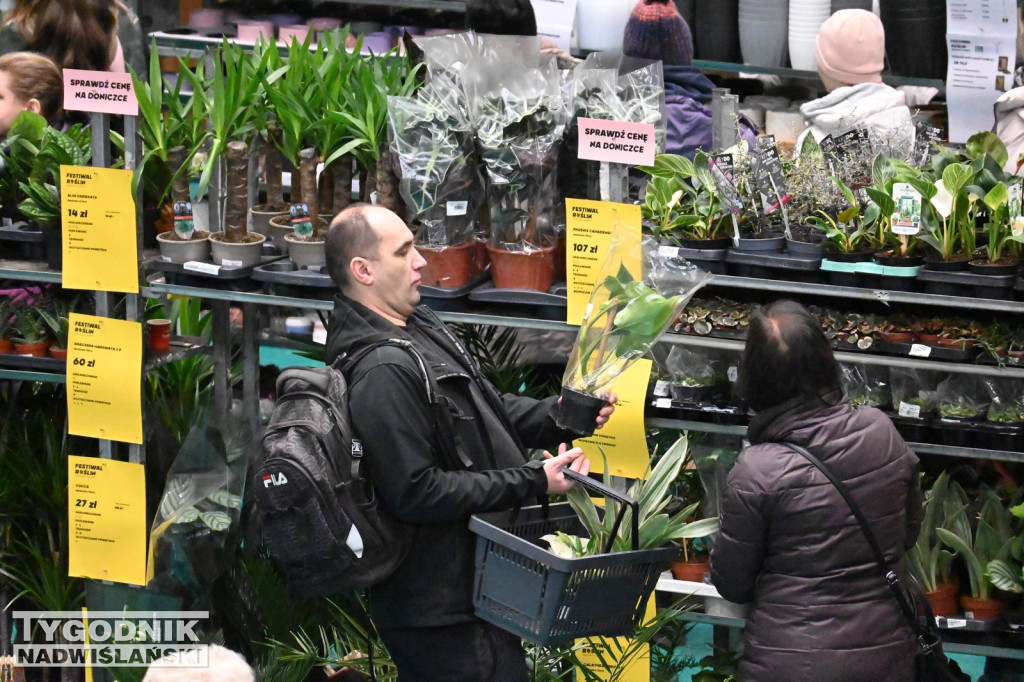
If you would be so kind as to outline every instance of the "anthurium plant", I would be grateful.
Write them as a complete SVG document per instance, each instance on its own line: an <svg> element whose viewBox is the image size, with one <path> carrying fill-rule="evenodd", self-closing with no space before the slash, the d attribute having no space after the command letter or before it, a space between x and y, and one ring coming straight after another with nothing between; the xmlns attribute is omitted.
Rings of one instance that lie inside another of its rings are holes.
<svg viewBox="0 0 1024 682"><path fill-rule="evenodd" d="M727 222L723 220L721 200L712 175L708 168L708 157L699 151L692 162L684 156L669 154L661 154L656 156L654 165L637 167L650 176L644 203L641 207L641 213L652 233L658 237L663 236L680 246L680 239L712 239L718 236L721 229Z"/></svg>
<svg viewBox="0 0 1024 682"><path fill-rule="evenodd" d="M605 388L631 364L646 353L680 312L696 291L706 283L710 275L677 256L661 253L653 236L641 237L638 230L620 225L613 230L612 243L604 267L591 296L587 314L582 323L563 380L563 387L593 395ZM640 263L627 266L630 254L642 253Z"/></svg>

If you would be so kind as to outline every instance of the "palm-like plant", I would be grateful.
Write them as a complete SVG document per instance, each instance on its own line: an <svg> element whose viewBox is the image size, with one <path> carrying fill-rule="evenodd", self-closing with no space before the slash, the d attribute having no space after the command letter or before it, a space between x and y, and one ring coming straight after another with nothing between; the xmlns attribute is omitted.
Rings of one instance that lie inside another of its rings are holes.
<svg viewBox="0 0 1024 682"><path fill-rule="evenodd" d="M967 520L963 513L968 505L967 496L959 485L949 480L947 472L943 471L936 479L926 499L924 516L916 544L907 554L910 569L927 591L935 591L940 583L948 583L951 579L951 571L954 553L947 549L936 533L938 528L948 528L956 535L964 537L970 532L969 527L963 527Z"/></svg>
<svg viewBox="0 0 1024 682"><path fill-rule="evenodd" d="M379 58L362 59L352 62L348 87L341 92L340 101L331 104L336 107L328 111L326 118L331 124L340 126L339 133L345 143L326 158L325 165L329 166L347 154L352 154L361 168L366 171L368 180L363 189L364 197L376 190L378 204L396 210L401 216L400 198L391 165L390 154L387 150L387 97L391 95L407 97L417 88L416 76L417 68L409 69L407 60L393 49Z"/></svg>

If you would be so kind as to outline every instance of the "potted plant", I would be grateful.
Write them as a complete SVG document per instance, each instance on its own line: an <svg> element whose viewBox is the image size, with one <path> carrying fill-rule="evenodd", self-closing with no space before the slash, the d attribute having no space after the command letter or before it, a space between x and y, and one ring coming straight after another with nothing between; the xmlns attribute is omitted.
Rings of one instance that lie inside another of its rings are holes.
<svg viewBox="0 0 1024 682"><path fill-rule="evenodd" d="M935 530L941 527L948 528L967 521L963 511L968 505L967 496L959 485L949 479L947 471L943 471L936 479L926 497L924 515L916 544L907 553L909 569L921 584L936 616L954 616L957 612L957 586L953 579L952 567L954 555L939 538ZM969 533L969 528L958 528L955 534L963 536Z"/></svg>
<svg viewBox="0 0 1024 682"><path fill-rule="evenodd" d="M978 620L994 620L1003 610L1003 603L993 598L991 591L992 583L987 568L990 562L997 560L1006 560L1010 555L1011 548L1016 536L1012 532L1009 514L995 491L984 487L979 497L981 508L975 523L971 524L967 509L955 516L950 525L936 528L936 533L941 541L957 552L966 563L969 579L969 593L961 596L960 603L968 617Z"/></svg>
<svg viewBox="0 0 1024 682"><path fill-rule="evenodd" d="M996 588L1010 593L1021 594L1024 590L1024 542L1013 542L1007 557L990 561L986 566L988 575L992 583ZM1016 524L1020 528L1020 519L1024 518L1024 504L1019 504L1009 509L1010 514L1017 519ZM1016 617L1017 624L1021 619L1019 613Z"/></svg>
<svg viewBox="0 0 1024 682"><path fill-rule="evenodd" d="M586 436L593 432L596 416L605 402L600 393L633 362L648 351L699 288L711 277L685 260L668 268L653 237L641 237L628 229L614 230L608 255L591 297L564 374L558 418L558 425ZM633 273L625 264L641 252L641 263L633 265Z"/></svg>
<svg viewBox="0 0 1024 682"><path fill-rule="evenodd" d="M37 311L49 334L53 341L48 353L57 360L66 360L67 356L70 325L69 320L70 314L74 310L77 297L69 299L61 297L53 297L46 301L45 305L41 306Z"/></svg>
<svg viewBox="0 0 1024 682"><path fill-rule="evenodd" d="M708 536L717 531L719 524L718 517L691 521L699 502L669 512L672 484L678 478L689 453L689 438L684 433L661 457L652 459L653 464L646 476L633 482L626 494L639 502L639 514L636 524L639 533L636 544L641 549L662 547L675 542ZM549 543L554 554L566 557L592 556L606 551L619 552L633 549L632 513L628 509L617 529L614 524L618 513L618 502L606 497L603 516L597 512L597 507L583 486L573 486L567 495L570 504L576 512L589 537L584 538L559 531L541 538Z"/></svg>
<svg viewBox="0 0 1024 682"><path fill-rule="evenodd" d="M50 343L37 309L28 303L20 303L15 310L15 318L13 326L14 331L11 338L13 342L15 352L20 355L39 357L46 357Z"/></svg>
<svg viewBox="0 0 1024 682"><path fill-rule="evenodd" d="M941 179L934 182L936 193L929 201L933 210L924 213L924 231L918 238L931 247L940 260L928 260L926 267L932 270L963 270L973 254L975 243L975 216L978 209L978 197L969 191L974 182L976 173L970 165L965 163L951 163L942 170Z"/></svg>
<svg viewBox="0 0 1024 682"><path fill-rule="evenodd" d="M259 264L265 235L248 232L249 186L249 144L243 140L251 138L254 130L251 115L261 81L259 77L269 63L271 51L267 50L250 57L243 49L225 40L213 54L215 68L208 85L200 72L183 71L193 86L194 96L208 111L209 123L197 145L209 140L209 152L198 182L197 196L205 195L215 173L223 172L225 194L221 230L210 234L212 258L220 266L243 267ZM221 202L221 197L211 197L211 204Z"/></svg>
<svg viewBox="0 0 1024 682"><path fill-rule="evenodd" d="M969 261L968 269L979 274L996 275L1012 275L1016 273L1020 263L1021 246L1024 241L1024 217L1010 215L1010 190L1004 182L999 182L984 195L983 200L988 212L984 233L987 239L985 247L985 258ZM1019 192L1020 187L1015 185L1014 192Z"/></svg>
<svg viewBox="0 0 1024 682"><path fill-rule="evenodd" d="M459 103L450 95L437 89L433 79L413 97L388 96L388 118L391 149L399 164L401 178L399 188L409 212L409 223L416 236L416 248L428 263L421 272L425 285L451 289L467 285L475 274L476 222L483 186L477 163L472 126Z"/></svg>
<svg viewBox="0 0 1024 682"><path fill-rule="evenodd" d="M190 158L198 159L200 155L190 154L184 146L178 145L168 150L166 166L172 175L170 194L173 224L170 231L157 234L157 242L162 256L173 263L184 263L190 261L207 261L210 254L209 231L196 228L195 206L191 200L189 187L188 170Z"/></svg>
<svg viewBox="0 0 1024 682"><path fill-rule="evenodd" d="M62 132L49 126L42 116L26 110L19 113L7 135L5 147L0 156L7 169L0 181L0 198L7 212L15 211L28 220L34 221L42 232L45 241L48 266L60 270L62 257L60 197L60 166L65 165L86 165L91 157L91 137L88 129L78 123Z"/></svg>
<svg viewBox="0 0 1024 682"><path fill-rule="evenodd" d="M366 182L361 182L361 193L364 199L385 207L404 218L405 212L398 187L398 181L387 139L387 99L389 95L408 97L416 89L418 68L410 68L406 58L398 56L396 47L377 58L352 60L347 86L338 92L339 97L324 119L339 126L339 135L344 144L333 150L324 162L327 168L350 153L366 175Z"/></svg>
<svg viewBox="0 0 1024 682"><path fill-rule="evenodd" d="M14 321L14 298L9 296L0 298L0 354L12 352L13 344L9 337L13 327Z"/></svg>

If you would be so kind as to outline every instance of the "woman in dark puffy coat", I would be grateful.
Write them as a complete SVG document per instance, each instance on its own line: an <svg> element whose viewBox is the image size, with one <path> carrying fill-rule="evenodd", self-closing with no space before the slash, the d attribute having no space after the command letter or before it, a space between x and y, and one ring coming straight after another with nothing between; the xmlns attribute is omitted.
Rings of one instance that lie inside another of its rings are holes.
<svg viewBox="0 0 1024 682"><path fill-rule="evenodd" d="M840 369L817 321L799 304L782 300L754 314L739 370L738 392L756 412L747 431L751 445L742 452L728 479L721 515L721 532L711 552L711 576L718 591L729 601L752 603L739 670L743 682L912 681L915 643L854 516L832 483L806 459L781 443L789 441L810 450L845 483L870 525L890 565L900 568L905 551L915 543L921 523L923 500L918 481L918 461L886 416L874 408L850 406L841 390Z"/></svg>

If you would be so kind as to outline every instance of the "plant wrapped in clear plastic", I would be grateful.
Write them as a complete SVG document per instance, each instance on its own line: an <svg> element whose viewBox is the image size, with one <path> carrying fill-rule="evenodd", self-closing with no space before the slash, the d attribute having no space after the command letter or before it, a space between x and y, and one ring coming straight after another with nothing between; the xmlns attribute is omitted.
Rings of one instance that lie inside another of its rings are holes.
<svg viewBox="0 0 1024 682"><path fill-rule="evenodd" d="M675 249L661 250L655 240L621 224L614 226L609 251L592 293L563 378L558 423L563 428L585 435L593 433L596 416L604 404L608 386L634 362L648 352L697 291L710 279L711 275L678 256Z"/></svg>
<svg viewBox="0 0 1024 682"><path fill-rule="evenodd" d="M388 97L388 128L390 145L399 163L401 178L399 188L408 209L409 222L415 233L417 246L438 247L455 247L471 240L474 234L476 216L484 186L479 172L472 126L457 98L458 86L449 73L443 72L431 77L431 81L413 97Z"/></svg>
<svg viewBox="0 0 1024 682"><path fill-rule="evenodd" d="M555 236L548 218L557 199L554 183L558 150L568 115L554 58L539 53L539 41L536 37L479 35L478 55L462 74L477 135L477 141L487 176L492 249L519 252L530 252L554 247Z"/></svg>
<svg viewBox="0 0 1024 682"><path fill-rule="evenodd" d="M564 196L593 199L600 199L599 182L600 162L578 159L577 118L585 118L655 124L655 153L663 153L666 146L664 88L663 69L660 61L651 61L625 56L618 52L596 52L591 54L571 72L572 88L571 114L565 137L564 152L559 169L559 187Z"/></svg>

